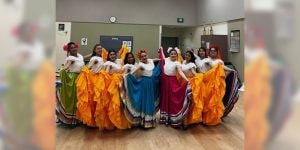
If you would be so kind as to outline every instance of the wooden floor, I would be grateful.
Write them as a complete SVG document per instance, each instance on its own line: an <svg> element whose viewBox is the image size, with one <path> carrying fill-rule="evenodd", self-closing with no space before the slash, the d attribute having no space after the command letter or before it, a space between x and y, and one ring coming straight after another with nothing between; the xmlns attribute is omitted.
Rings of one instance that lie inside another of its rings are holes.
<svg viewBox="0 0 300 150"><path fill-rule="evenodd" d="M224 120L220 125L212 127L207 127L200 125L191 126L186 130L178 130L162 125L158 125L156 128L147 130L138 128L127 130L101 131L94 129L83 127L79 127L72 129L57 127L56 136L57 138L56 149L61 150L115 150L113 149L122 150L165 150L169 149L176 150L198 150L202 149L213 150L218 149L226 150L239 149L239 150L244 148L244 111L243 106L244 100L242 92L241 96L232 112Z"/></svg>

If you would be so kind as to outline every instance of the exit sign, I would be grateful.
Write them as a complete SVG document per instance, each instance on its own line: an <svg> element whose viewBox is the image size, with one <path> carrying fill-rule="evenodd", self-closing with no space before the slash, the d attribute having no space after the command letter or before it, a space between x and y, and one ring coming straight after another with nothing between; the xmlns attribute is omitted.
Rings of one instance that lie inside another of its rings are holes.
<svg viewBox="0 0 300 150"><path fill-rule="evenodd" d="M184 18L177 18L177 23L184 23Z"/></svg>

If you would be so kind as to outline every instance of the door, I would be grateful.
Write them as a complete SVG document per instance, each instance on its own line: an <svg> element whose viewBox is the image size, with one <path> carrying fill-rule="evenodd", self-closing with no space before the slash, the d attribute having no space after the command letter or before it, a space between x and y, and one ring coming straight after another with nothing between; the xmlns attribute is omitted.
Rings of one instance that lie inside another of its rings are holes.
<svg viewBox="0 0 300 150"><path fill-rule="evenodd" d="M104 48L108 50L113 49L116 51L119 51L123 43L126 44L126 45L129 49L130 52L133 48L133 36L107 36L101 35L100 38L100 43Z"/></svg>
<svg viewBox="0 0 300 150"><path fill-rule="evenodd" d="M201 46L207 48L207 42L209 42L209 45L219 46L220 48L221 59L226 62L228 61L228 44L227 35L205 35L201 36Z"/></svg>
<svg viewBox="0 0 300 150"><path fill-rule="evenodd" d="M56 70L60 69L62 66L67 56L67 52L63 50L63 46L68 43L70 42L71 36L71 22L56 22L56 43L55 47L56 61ZM63 27L63 28L60 27L64 26Z"/></svg>
<svg viewBox="0 0 300 150"><path fill-rule="evenodd" d="M162 41L161 42L164 52L165 56L169 56L167 55L167 51L168 47L174 47L172 48L177 47L179 48L179 38L177 37L162 37Z"/></svg>

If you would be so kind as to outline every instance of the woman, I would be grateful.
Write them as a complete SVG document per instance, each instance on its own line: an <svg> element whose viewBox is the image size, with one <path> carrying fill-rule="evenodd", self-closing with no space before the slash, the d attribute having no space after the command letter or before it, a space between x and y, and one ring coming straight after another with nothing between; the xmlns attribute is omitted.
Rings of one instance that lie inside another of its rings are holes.
<svg viewBox="0 0 300 150"><path fill-rule="evenodd" d="M133 74L129 74L124 77L125 90L123 90L122 95L123 100L125 104L125 114L129 122L135 126L140 126L144 128L151 128L156 126L156 114L159 102L158 103L159 88L160 68L160 64L155 67L154 62L158 60L148 59L147 51L141 49L138 53L138 57L140 61L137 68L133 72Z"/></svg>
<svg viewBox="0 0 300 150"><path fill-rule="evenodd" d="M161 83L160 98L161 102L160 109L160 123L163 124L169 125L169 124L173 127L182 127L184 117L187 115L190 105L191 101L187 98L186 92L188 83L188 79L187 78L182 71L181 64L177 61L178 53L175 49L169 49L168 52L170 57L166 58L165 57L163 53L162 48L159 49L159 50L161 61L161 70L162 68L161 77ZM182 84L179 83L176 77L177 72L185 81L187 81Z"/></svg>
<svg viewBox="0 0 300 150"><path fill-rule="evenodd" d="M208 60L208 62L209 66L213 67L217 65L218 64L222 64L223 67L226 72L227 70L226 83L226 92L223 98L223 101L225 109L224 112L223 117L227 116L231 111L233 109L234 105L238 100L239 98L239 94L238 89L241 85L240 81L238 79L238 75L236 71L224 65L224 63L221 59L217 59L218 51L219 51L218 47L211 47L209 50L210 57Z"/></svg>
<svg viewBox="0 0 300 150"><path fill-rule="evenodd" d="M123 70L125 74L132 73L134 73L132 72L136 69L137 65L137 62L136 64L135 59L133 53L129 52L127 54L126 52L125 58L123 62L124 66L122 67L122 71Z"/></svg>
<svg viewBox="0 0 300 150"><path fill-rule="evenodd" d="M99 69L100 71L104 62L102 56L102 46L100 44L96 44L93 49L92 56L89 62L88 68L89 68L95 73L99 72Z"/></svg>
<svg viewBox="0 0 300 150"><path fill-rule="evenodd" d="M95 94L96 91L94 89L95 85L104 83L99 82L99 73L98 73L102 67L103 63L103 60L101 56L102 52L102 48L100 44L96 44L92 52L92 58L90 59L88 67L83 67L82 71L78 77L76 84L77 90L77 96L78 100L77 105L77 114L76 114L78 119L88 126L95 127L96 125L94 116L96 107L96 103L94 98Z"/></svg>
<svg viewBox="0 0 300 150"><path fill-rule="evenodd" d="M208 60L207 58L206 49L204 47L200 47L198 50L198 54L194 54L194 55L196 58L195 63L197 67L196 71L199 73L204 73L208 71L209 69L207 64Z"/></svg>
<svg viewBox="0 0 300 150"><path fill-rule="evenodd" d="M206 63L209 65L209 69L208 70L214 67L219 64L221 64L223 67L225 71L234 71L234 70L224 65L224 62L220 59L217 58L219 49L218 47L210 47L209 50L209 56L211 56L207 59Z"/></svg>
<svg viewBox="0 0 300 150"><path fill-rule="evenodd" d="M218 52L218 48L216 47L210 47L209 52L209 54L210 58L208 58L206 64L208 65L209 69L204 75L203 82L206 86L204 104L203 111L202 115L203 123L207 125L215 125L219 124L224 113L225 108L223 102L223 98L225 94L226 88L225 77L226 79L225 71L231 71L233 70L225 66L223 61L222 60L217 58Z"/></svg>
<svg viewBox="0 0 300 150"><path fill-rule="evenodd" d="M200 123L202 120L203 101L205 89L204 88L204 84L202 83L203 75L204 74L197 74L196 72L196 68L195 61L196 59L194 55L191 51L187 51L185 54L185 59L181 65L183 73L186 75L189 80L189 84L187 88L187 98L191 100L192 104L191 102L190 110L187 116L184 120L184 125L186 126L190 124Z"/></svg>
<svg viewBox="0 0 300 150"><path fill-rule="evenodd" d="M123 110L121 103L120 96L120 92L119 88L121 85L122 79L122 75L120 74L121 68L121 62L120 60L116 58L116 53L113 49L108 52L108 56L107 60L109 60L103 64L103 68L106 70L101 70L100 73L101 74L99 78L100 79L102 84L97 84L95 90L100 91L98 92L100 93L95 96L97 101L96 112L95 114L96 124L100 129L114 129L115 126L119 129L125 129L130 128L130 125L126 119Z"/></svg>
<svg viewBox="0 0 300 150"><path fill-rule="evenodd" d="M76 93L76 87L75 82L79 73L80 73L81 69L84 65L83 56L78 53L78 46L74 42L70 42L65 47L67 48L68 56L65 61L64 65L65 67L60 71L60 75L62 84L60 91L60 96L58 100L57 117L58 121L66 125L68 125L73 126L78 124L78 120L75 119L76 109L77 98Z"/></svg>

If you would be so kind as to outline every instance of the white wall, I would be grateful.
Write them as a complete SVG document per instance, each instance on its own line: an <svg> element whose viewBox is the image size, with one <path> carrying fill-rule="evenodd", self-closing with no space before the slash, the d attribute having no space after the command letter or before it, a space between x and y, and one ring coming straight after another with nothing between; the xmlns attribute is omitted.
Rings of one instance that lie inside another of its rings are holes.
<svg viewBox="0 0 300 150"><path fill-rule="evenodd" d="M71 23L69 22L56 22L56 42L55 46L56 62L56 69L57 69L61 68L61 64L63 64L66 57L67 57L67 53L63 50L63 46L69 42L70 42L71 36ZM65 31L58 31L58 25L61 23L65 24Z"/></svg>
<svg viewBox="0 0 300 150"><path fill-rule="evenodd" d="M117 23L144 24L169 25L181 25L196 26L196 0L56 0L56 11L57 21L84 22L95 22L108 23L109 16L117 16ZM177 23L177 17L184 17L184 23L180 24Z"/></svg>
<svg viewBox="0 0 300 150"><path fill-rule="evenodd" d="M199 48L201 45L201 35L203 35L203 26L197 26L199 27L194 27L184 28L182 32L182 42L181 44L185 46L182 46L182 49L185 50L189 48ZM212 24L213 32L216 35L227 35L228 33L228 24L227 22L223 22L223 23ZM206 31L210 30L210 26L208 27L207 25L206 30Z"/></svg>
<svg viewBox="0 0 300 150"><path fill-rule="evenodd" d="M215 23L224 22L237 19L244 18L244 0L197 0L197 24L200 25L207 24L212 22Z"/></svg>

